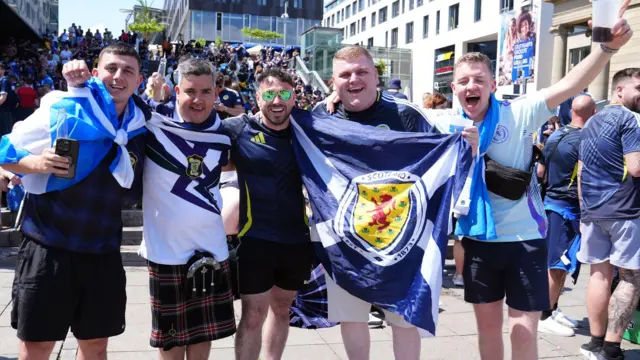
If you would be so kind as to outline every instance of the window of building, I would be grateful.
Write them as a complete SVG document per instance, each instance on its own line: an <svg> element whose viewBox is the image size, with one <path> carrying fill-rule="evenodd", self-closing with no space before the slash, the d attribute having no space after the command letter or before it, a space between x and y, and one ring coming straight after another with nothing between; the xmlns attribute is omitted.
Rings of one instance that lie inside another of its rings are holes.
<svg viewBox="0 0 640 360"><path fill-rule="evenodd" d="M419 7L423 5L423 0L416 0L416 7Z"/></svg>
<svg viewBox="0 0 640 360"><path fill-rule="evenodd" d="M440 32L440 11L438 10L436 14L436 34L437 36Z"/></svg>
<svg viewBox="0 0 640 360"><path fill-rule="evenodd" d="M341 19L343 22L346 18L345 17L345 10L344 7L341 11Z"/></svg>
<svg viewBox="0 0 640 360"><path fill-rule="evenodd" d="M387 18L387 7L384 7L380 9L379 12L378 24L382 24L382 23L386 22Z"/></svg>
<svg viewBox="0 0 640 360"><path fill-rule="evenodd" d="M367 47L373 47L374 45L374 38L372 37L368 39L367 43Z"/></svg>
<svg viewBox="0 0 640 360"><path fill-rule="evenodd" d="M429 17L428 15L423 17L423 38L428 38L429 30Z"/></svg>
<svg viewBox="0 0 640 360"><path fill-rule="evenodd" d="M216 27L217 31L222 31L222 13L217 13L216 20Z"/></svg>
<svg viewBox="0 0 640 360"><path fill-rule="evenodd" d="M350 28L350 35L352 36L356 35L356 23L354 22L355 23L351 23Z"/></svg>
<svg viewBox="0 0 640 360"><path fill-rule="evenodd" d="M385 34L385 47L388 47L388 31L386 31Z"/></svg>
<svg viewBox="0 0 640 360"><path fill-rule="evenodd" d="M415 9L414 8L415 0L409 0L409 10Z"/></svg>
<svg viewBox="0 0 640 360"><path fill-rule="evenodd" d="M586 57L590 54L591 48L590 46L586 46L588 47L583 47L579 48L571 49L569 53L569 67L567 70L567 72L571 70L573 67L579 63Z"/></svg>
<svg viewBox="0 0 640 360"><path fill-rule="evenodd" d="M481 16L482 0L474 0L474 21L477 22L481 20Z"/></svg>
<svg viewBox="0 0 640 360"><path fill-rule="evenodd" d="M335 15L334 13L331 17L331 27L334 27L335 25Z"/></svg>
<svg viewBox="0 0 640 360"><path fill-rule="evenodd" d="M371 15L371 28L373 28L376 24L376 12L373 12Z"/></svg>
<svg viewBox="0 0 640 360"><path fill-rule="evenodd" d="M406 24L405 43L407 43L408 44L413 42L414 23L412 22Z"/></svg>
<svg viewBox="0 0 640 360"><path fill-rule="evenodd" d="M404 14L405 10L406 0L402 0L401 12Z"/></svg>
<svg viewBox="0 0 640 360"><path fill-rule="evenodd" d="M362 32L366 31L366 17L363 17L360 22L361 28L361 30Z"/></svg>
<svg viewBox="0 0 640 360"><path fill-rule="evenodd" d="M359 6L359 10L360 12L364 10L364 0L359 0L358 4Z"/></svg>
<svg viewBox="0 0 640 360"><path fill-rule="evenodd" d="M352 4L352 13L354 16L357 12L358 11L357 6L357 1L354 1Z"/></svg>
<svg viewBox="0 0 640 360"><path fill-rule="evenodd" d="M345 19L348 19L350 16L350 10L351 6L349 5L347 5L346 10L346 15Z"/></svg>
<svg viewBox="0 0 640 360"><path fill-rule="evenodd" d="M398 16L399 14L399 1L395 1L392 5L392 18L394 18Z"/></svg>
<svg viewBox="0 0 640 360"><path fill-rule="evenodd" d="M452 30L458 28L459 22L459 4L454 4L449 7L449 30Z"/></svg>
<svg viewBox="0 0 640 360"><path fill-rule="evenodd" d="M393 48L397 47L398 43L398 28L394 28L391 32L391 47Z"/></svg>
<svg viewBox="0 0 640 360"><path fill-rule="evenodd" d="M302 7L302 5L303 1L301 0L293 0L293 7L296 8L301 9Z"/></svg>
<svg viewBox="0 0 640 360"><path fill-rule="evenodd" d="M500 13L510 11L514 9L514 0L500 0Z"/></svg>
<svg viewBox="0 0 640 360"><path fill-rule="evenodd" d="M266 6L267 4L267 0L257 0L258 7L259 6Z"/></svg>

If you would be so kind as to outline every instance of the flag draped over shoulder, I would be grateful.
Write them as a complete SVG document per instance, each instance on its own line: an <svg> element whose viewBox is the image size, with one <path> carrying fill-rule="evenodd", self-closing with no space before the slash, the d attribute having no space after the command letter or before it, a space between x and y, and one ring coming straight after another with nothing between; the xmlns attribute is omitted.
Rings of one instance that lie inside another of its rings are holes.
<svg viewBox="0 0 640 360"><path fill-rule="evenodd" d="M404 133L379 129L347 121L316 120L306 116L296 118L292 123L294 134L293 144L303 181L309 195L313 216L311 228L312 240L319 249L318 254L327 272L339 286L358 298L400 315L408 322L418 327L423 335L435 335L443 267L451 225L451 211L464 186L472 160L471 149L459 134L441 135L418 133Z"/></svg>
<svg viewBox="0 0 640 360"><path fill-rule="evenodd" d="M0 164L14 163L31 154L38 155L55 144L59 126L65 126L67 138L79 140L79 155L76 168L76 176L72 179L59 178L49 174L25 174L22 179L26 191L33 194L39 194L64 189L82 180L94 170L111 149L115 142L118 146L117 155L110 165L110 169L114 177L123 188L131 188L134 176L134 171L129 154L125 146L129 139L144 132L145 118L144 112L136 106L134 100L130 99L121 122L118 116L113 99L101 81L93 77L84 88L70 88L68 92L55 91L42 98L41 107L13 132L2 137L0 144ZM66 111L66 119L62 122L58 121L60 110Z"/></svg>

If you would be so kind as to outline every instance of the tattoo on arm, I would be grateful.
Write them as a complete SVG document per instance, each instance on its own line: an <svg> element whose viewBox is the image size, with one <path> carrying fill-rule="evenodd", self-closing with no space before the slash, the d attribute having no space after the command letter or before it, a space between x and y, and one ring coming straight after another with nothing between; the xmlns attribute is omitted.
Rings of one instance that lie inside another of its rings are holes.
<svg viewBox="0 0 640 360"><path fill-rule="evenodd" d="M611 297L608 310L608 322L607 331L616 334L621 337L625 330L636 308L640 294L640 271L634 270L620 269L620 282Z"/></svg>

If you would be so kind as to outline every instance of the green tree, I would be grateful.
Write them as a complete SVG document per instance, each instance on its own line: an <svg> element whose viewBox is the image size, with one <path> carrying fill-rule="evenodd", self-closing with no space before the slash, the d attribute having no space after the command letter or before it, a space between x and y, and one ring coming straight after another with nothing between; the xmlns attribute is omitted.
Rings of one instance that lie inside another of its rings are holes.
<svg viewBox="0 0 640 360"><path fill-rule="evenodd" d="M150 34L159 32L163 31L166 25L159 22L151 13L150 8L152 4L147 0L138 0L138 4L141 8L140 11L135 12L134 22L127 27L129 31L135 32L143 34L144 39L148 42Z"/></svg>
<svg viewBox="0 0 640 360"><path fill-rule="evenodd" d="M223 41L221 36L217 36L215 40L215 46L217 49L221 49L223 45Z"/></svg>
<svg viewBox="0 0 640 360"><path fill-rule="evenodd" d="M254 29L246 27L241 30L243 35L249 38L258 40L269 41L277 39L283 38L283 35L276 32L258 29Z"/></svg>
<svg viewBox="0 0 640 360"><path fill-rule="evenodd" d="M203 38L198 38L194 41L198 44L200 44L203 48L206 47L206 40Z"/></svg>

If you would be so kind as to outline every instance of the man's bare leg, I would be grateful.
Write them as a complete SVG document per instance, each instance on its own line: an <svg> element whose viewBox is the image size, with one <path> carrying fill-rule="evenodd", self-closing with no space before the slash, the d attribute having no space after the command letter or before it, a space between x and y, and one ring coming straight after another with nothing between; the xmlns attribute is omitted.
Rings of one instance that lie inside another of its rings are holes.
<svg viewBox="0 0 640 360"><path fill-rule="evenodd" d="M266 322L265 337L265 360L277 360L281 359L288 336L290 321L289 311L296 293L295 291L284 290L274 286L271 290L270 303L269 311Z"/></svg>
<svg viewBox="0 0 640 360"><path fill-rule="evenodd" d="M186 351L187 360L208 360L211 348L211 341L207 341L200 343L187 346Z"/></svg>
<svg viewBox="0 0 640 360"><path fill-rule="evenodd" d="M622 337L630 321L637 306L640 295L640 270L635 270L619 269L620 281L617 286L610 299L608 309L608 322L603 351L610 357L615 358L621 356L622 352L620 348Z"/></svg>
<svg viewBox="0 0 640 360"><path fill-rule="evenodd" d="M108 338L101 338L103 339L82 340L78 340L78 351L76 359L79 360L107 360L107 352Z"/></svg>
<svg viewBox="0 0 640 360"><path fill-rule="evenodd" d="M28 342L20 341L19 346L19 360L48 360L55 346L56 342Z"/></svg>
<svg viewBox="0 0 640 360"><path fill-rule="evenodd" d="M476 318L478 331L478 341L481 359L484 360L504 360L504 351L502 335L503 317L503 299L495 302L486 304L474 304L474 310Z"/></svg>
<svg viewBox="0 0 640 360"><path fill-rule="evenodd" d="M540 312L525 312L509 308L509 324L512 349L512 359L525 360L537 360L537 334L538 322L540 318Z"/></svg>
<svg viewBox="0 0 640 360"><path fill-rule="evenodd" d="M270 299L270 290L261 294L245 295L241 295L242 307L242 313L235 340L235 351L237 360L257 360L260 353L262 341L262 328L268 312Z"/></svg>
<svg viewBox="0 0 640 360"><path fill-rule="evenodd" d="M586 303L591 336L596 337L600 337L605 335L607 323L608 313L607 309L609 304L611 284L613 278L614 270L613 266L607 261L599 264L592 264L590 267L591 274L587 290L587 296Z"/></svg>
<svg viewBox="0 0 640 360"><path fill-rule="evenodd" d="M340 326L344 345L349 360L370 360L370 337L368 325L366 322L342 322Z"/></svg>
<svg viewBox="0 0 640 360"><path fill-rule="evenodd" d="M550 303L552 307L558 303L566 278L567 272L562 270L556 269L549 269L549 283Z"/></svg>
<svg viewBox="0 0 640 360"><path fill-rule="evenodd" d="M418 331L416 327L404 328L399 326L391 325L393 337L393 346L395 358L397 360L419 360L421 347L420 338Z"/></svg>

